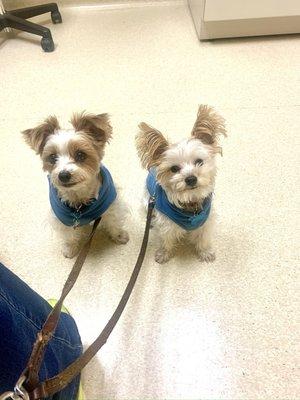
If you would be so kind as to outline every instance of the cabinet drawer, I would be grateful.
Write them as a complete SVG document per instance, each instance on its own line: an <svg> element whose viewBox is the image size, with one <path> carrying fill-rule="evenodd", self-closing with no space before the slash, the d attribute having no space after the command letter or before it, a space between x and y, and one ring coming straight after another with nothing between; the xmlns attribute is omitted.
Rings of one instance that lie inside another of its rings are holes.
<svg viewBox="0 0 300 400"><path fill-rule="evenodd" d="M190 8L197 32L201 40L218 38L248 36L300 33L300 0L202 0L188 0Z"/></svg>

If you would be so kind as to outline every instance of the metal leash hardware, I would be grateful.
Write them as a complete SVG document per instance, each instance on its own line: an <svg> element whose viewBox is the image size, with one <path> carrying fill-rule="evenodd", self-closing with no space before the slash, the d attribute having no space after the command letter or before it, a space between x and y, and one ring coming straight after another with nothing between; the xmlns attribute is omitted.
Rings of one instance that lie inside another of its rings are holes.
<svg viewBox="0 0 300 400"><path fill-rule="evenodd" d="M28 393L23 386L24 381L25 383L26 377L23 375L22 375L17 382L13 391L6 392L1 395L0 396L0 400L30 400Z"/></svg>

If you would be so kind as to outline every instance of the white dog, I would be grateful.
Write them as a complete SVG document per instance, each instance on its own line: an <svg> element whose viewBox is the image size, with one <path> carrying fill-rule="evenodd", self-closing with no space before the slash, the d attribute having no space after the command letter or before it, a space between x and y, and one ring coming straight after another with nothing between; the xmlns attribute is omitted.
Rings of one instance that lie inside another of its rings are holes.
<svg viewBox="0 0 300 400"><path fill-rule="evenodd" d="M170 144L161 132L144 123L139 124L140 130L136 138L136 145L143 167L149 169L149 174L147 178L147 198L150 194L156 198L155 213L155 224L159 230L161 238L161 247L156 251L155 260L159 263L165 263L172 257L177 242L185 237L194 244L198 256L201 261L212 262L215 258L215 254L212 248L212 236L215 218L212 203L216 172L216 154L222 152L218 142L220 134L226 135L224 119L215 112L212 108L202 104L199 108L197 118L190 137L176 144Z"/></svg>
<svg viewBox="0 0 300 400"><path fill-rule="evenodd" d="M26 141L30 146L41 157L43 164L43 169L48 172L50 201L52 210L56 216L57 224L64 238L64 244L63 253L65 257L72 258L79 252L82 238L86 233L85 227L101 216L101 224L115 243L125 244L129 239L128 233L123 229L126 208L117 193L110 173L102 164L102 159L104 155L104 149L112 134L112 130L107 113L98 115L81 113L73 116L71 120L74 129L61 129L58 122L57 118L52 116L46 119L45 122L35 128L26 130L23 133Z"/></svg>

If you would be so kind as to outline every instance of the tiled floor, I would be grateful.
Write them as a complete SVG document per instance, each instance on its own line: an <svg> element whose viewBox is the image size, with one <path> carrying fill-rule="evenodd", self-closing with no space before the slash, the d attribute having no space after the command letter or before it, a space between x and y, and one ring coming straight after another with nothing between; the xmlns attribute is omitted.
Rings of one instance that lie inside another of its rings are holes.
<svg viewBox="0 0 300 400"><path fill-rule="evenodd" d="M153 262L157 240L152 234L145 263L135 290L124 315L105 347L84 373L84 387L87 399L292 399L300 396L297 380L297 334L299 243L300 36L239 39L200 43L197 39L188 9L183 1L167 6L163 4L118 10L62 9L64 24L51 27L57 47L53 54L42 53L37 40L22 34L16 39L7 40L0 34L0 54L1 58L0 171L1 190L0 259L45 297L57 296L73 262L62 257L59 244L46 223L48 204L47 183L38 159L24 144L19 132L36 124L49 114L57 114L62 121L67 121L72 111L85 109L95 112L111 112L114 129L114 139L108 149L105 162L123 188L124 198L131 204L132 212L128 222L131 240L126 247L118 247L99 234L79 281L66 303L76 318L85 344L90 343L104 325L116 305L125 286L140 246L144 220L138 208L145 174L141 169L133 147L137 123L145 120L175 139L190 133L198 103L212 104L227 118L229 137L224 143L216 190L216 203L219 219L216 239L217 259L214 264L201 264L183 247L168 264L161 266ZM40 20L50 24L46 16Z"/></svg>

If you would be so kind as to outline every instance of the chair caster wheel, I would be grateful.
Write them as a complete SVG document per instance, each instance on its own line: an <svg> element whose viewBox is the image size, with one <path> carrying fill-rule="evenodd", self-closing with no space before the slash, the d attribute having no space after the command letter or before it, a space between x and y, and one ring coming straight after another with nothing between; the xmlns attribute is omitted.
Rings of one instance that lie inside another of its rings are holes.
<svg viewBox="0 0 300 400"><path fill-rule="evenodd" d="M62 19L61 15L59 11L52 11L51 13L51 17L52 21L54 24L61 23L62 23Z"/></svg>
<svg viewBox="0 0 300 400"><path fill-rule="evenodd" d="M42 38L41 41L41 45L42 49L46 52L53 52L54 50L54 43L52 39L46 38Z"/></svg>

